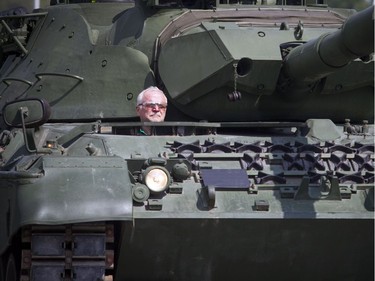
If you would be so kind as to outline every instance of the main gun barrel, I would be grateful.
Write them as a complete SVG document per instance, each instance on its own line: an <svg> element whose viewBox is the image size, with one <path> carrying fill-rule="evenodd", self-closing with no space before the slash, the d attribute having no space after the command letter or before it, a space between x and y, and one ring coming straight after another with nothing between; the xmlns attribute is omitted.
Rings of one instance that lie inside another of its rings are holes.
<svg viewBox="0 0 375 281"><path fill-rule="evenodd" d="M335 32L322 35L318 38L310 41L295 48L287 55L284 61L283 69L285 77L298 83L307 83L316 81L334 72L343 67L355 59L365 57L374 52L374 6L372 6L348 18L341 28Z"/></svg>

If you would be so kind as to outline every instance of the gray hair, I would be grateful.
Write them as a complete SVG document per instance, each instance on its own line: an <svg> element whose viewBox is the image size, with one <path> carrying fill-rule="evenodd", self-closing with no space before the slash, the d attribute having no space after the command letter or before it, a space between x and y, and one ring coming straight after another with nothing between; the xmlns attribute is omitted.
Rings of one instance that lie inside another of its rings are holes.
<svg viewBox="0 0 375 281"><path fill-rule="evenodd" d="M142 105L144 94L147 92L156 92L162 94L164 97L165 95L158 87L154 86L151 86L145 89L138 95L137 100L137 105L138 107L141 103Z"/></svg>

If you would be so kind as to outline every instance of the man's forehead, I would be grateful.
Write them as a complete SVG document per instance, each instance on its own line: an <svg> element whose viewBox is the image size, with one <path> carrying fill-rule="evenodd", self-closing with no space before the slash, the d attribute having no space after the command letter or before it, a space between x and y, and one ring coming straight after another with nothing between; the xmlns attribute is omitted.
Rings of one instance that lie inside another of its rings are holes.
<svg viewBox="0 0 375 281"><path fill-rule="evenodd" d="M154 99L165 101L166 99L164 95L159 92L155 91L150 91L145 93L144 98L145 99L149 100Z"/></svg>

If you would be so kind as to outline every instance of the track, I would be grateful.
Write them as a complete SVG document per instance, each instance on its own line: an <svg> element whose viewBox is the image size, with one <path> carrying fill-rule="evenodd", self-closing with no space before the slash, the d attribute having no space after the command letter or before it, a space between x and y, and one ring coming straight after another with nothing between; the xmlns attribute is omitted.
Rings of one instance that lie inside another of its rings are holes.
<svg viewBox="0 0 375 281"><path fill-rule="evenodd" d="M38 226L34 225L23 229L22 234L21 280L26 281L30 280L35 281L63 281L78 280L82 281L91 280L113 280L114 258L113 244L114 242L114 227L110 224L98 223L100 224L82 224L59 226Z"/></svg>

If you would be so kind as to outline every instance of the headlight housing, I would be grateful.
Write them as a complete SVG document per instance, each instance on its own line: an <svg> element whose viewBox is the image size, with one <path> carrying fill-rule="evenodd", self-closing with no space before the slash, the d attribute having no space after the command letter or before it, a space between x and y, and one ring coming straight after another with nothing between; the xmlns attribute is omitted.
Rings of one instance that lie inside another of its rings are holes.
<svg viewBox="0 0 375 281"><path fill-rule="evenodd" d="M169 172L168 171L168 170L163 167L159 166L150 166L142 173L143 183L149 188L151 192L155 193L159 193L165 191L169 186L171 181L171 177Z"/></svg>

